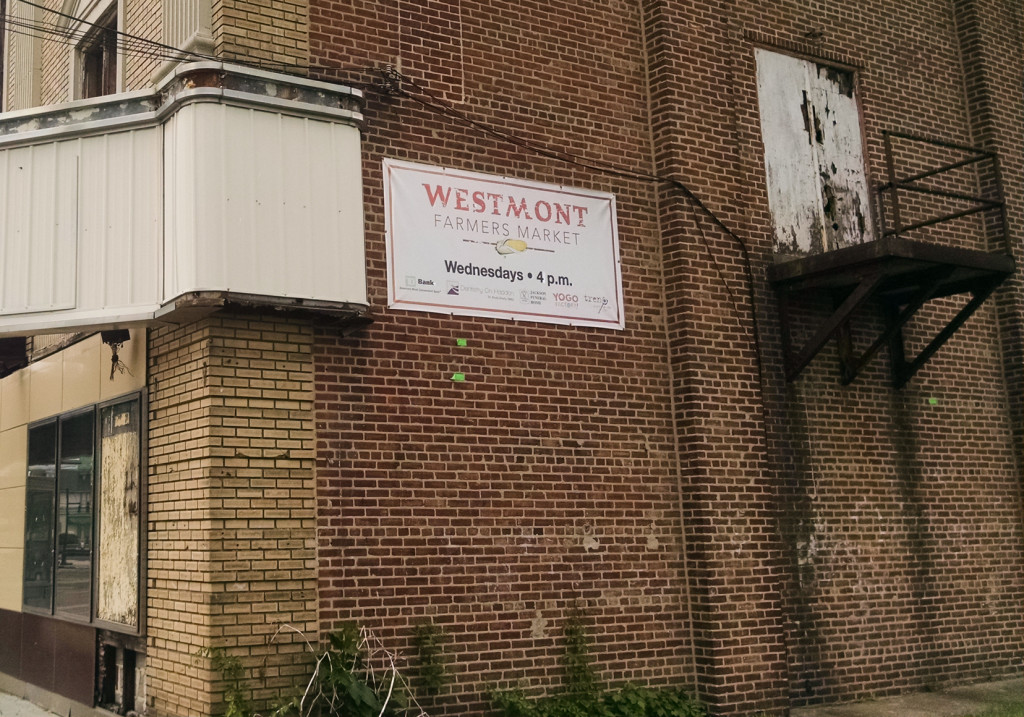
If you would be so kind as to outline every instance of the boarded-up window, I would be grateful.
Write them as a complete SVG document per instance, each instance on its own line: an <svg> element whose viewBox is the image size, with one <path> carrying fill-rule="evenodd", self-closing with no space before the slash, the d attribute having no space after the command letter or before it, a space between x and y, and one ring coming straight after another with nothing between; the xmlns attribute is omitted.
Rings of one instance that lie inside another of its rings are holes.
<svg viewBox="0 0 1024 717"><path fill-rule="evenodd" d="M759 49L756 53L759 104L769 202L774 228L776 254L802 256L833 250L873 240L874 230L870 219L869 196L864 171L860 122L852 73L799 58Z"/></svg>
<svg viewBox="0 0 1024 717"><path fill-rule="evenodd" d="M138 627L140 521L139 400L135 399L103 408L101 414L100 456L101 468L99 543L101 550L98 568L97 619L132 627Z"/></svg>

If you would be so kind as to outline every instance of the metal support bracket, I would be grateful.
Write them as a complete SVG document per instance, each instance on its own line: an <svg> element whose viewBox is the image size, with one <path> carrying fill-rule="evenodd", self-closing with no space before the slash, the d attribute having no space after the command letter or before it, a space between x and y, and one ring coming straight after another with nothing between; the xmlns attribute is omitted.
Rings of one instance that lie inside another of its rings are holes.
<svg viewBox="0 0 1024 717"><path fill-rule="evenodd" d="M781 262L768 268L768 277L778 296L786 379L794 381L831 339L836 338L841 379L844 386L855 380L882 347L889 344L893 386L900 388L940 349L1015 269L1015 263L1010 249L1008 221L998 158L990 151L899 132L883 132L888 182L878 188L881 236L875 241ZM905 352L903 327L931 299L968 293L972 297L918 355L908 361ZM980 246L1002 246L1003 251L988 251L913 240L906 235L974 215L980 215ZM832 312L801 347L793 347L794 300L796 296L832 299ZM855 312L871 302L883 310L884 328L859 355L855 352L851 320ZM910 174L898 172L897 158L921 155L923 146L935 162L923 170L915 166ZM977 175L977 181L964 184L962 169Z"/></svg>
<svg viewBox="0 0 1024 717"><path fill-rule="evenodd" d="M899 389L934 355L988 298L1001 282L1001 279L989 283L971 292L973 297L912 361L906 361L902 332L902 321L895 325L893 331L887 330L899 344L899 349L892 354L892 378L894 388ZM894 316L896 309L892 309L887 313L890 317Z"/></svg>
<svg viewBox="0 0 1024 717"><path fill-rule="evenodd" d="M890 347L893 386L901 388L970 317L1014 269L1014 260L1007 255L937 246L890 237L873 243L778 265L769 269L769 277L776 289L779 305L786 378L794 381L831 339L837 340L841 382L846 386L856 379L884 345ZM904 351L903 328L931 299L969 293L970 300L915 358L907 360ZM794 304L798 296L820 301L821 296L832 297L832 311L807 339L796 345L793 338ZM856 351L853 338L852 321L856 313L872 304L883 310L884 327L861 352Z"/></svg>

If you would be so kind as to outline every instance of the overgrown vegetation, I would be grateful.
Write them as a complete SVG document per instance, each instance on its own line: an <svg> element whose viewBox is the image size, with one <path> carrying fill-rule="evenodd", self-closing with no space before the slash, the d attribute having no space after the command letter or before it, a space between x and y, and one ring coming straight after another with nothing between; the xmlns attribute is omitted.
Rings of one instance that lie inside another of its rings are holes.
<svg viewBox="0 0 1024 717"><path fill-rule="evenodd" d="M265 717L427 717L413 695L410 685L396 665L396 658L369 631L349 623L329 635L326 645L318 651L306 640L310 655L314 658L312 673L303 690L277 703ZM628 684L611 689L602 686L592 663L585 611L576 604L564 621L564 650L561 660L563 671L563 688L551 696L529 697L523 689L495 690L491 696L494 707L504 717L705 717L704 708L681 688L651 688ZM417 683L421 694L436 696L448 685L448 668L443 649L449 635L431 620L415 626L412 639L416 651ZM219 672L225 687L223 717L262 717L251 710L241 660L219 648L201 650L200 655L210 659L212 669ZM983 717L1024 717L1015 713L978 716ZM281 629L298 631L286 626Z"/></svg>
<svg viewBox="0 0 1024 717"><path fill-rule="evenodd" d="M497 690L491 693L492 703L503 717L703 717L706 713L701 705L680 688L650 688L629 684L613 689L602 688L591 661L589 639L587 634L584 611L577 603L570 612L563 629L565 649L562 659L564 684L561 691L553 695L532 699L520 688Z"/></svg>
<svg viewBox="0 0 1024 717"><path fill-rule="evenodd" d="M370 632L353 624L346 624L329 635L326 646L318 651L306 640L310 654L315 658L312 673L302 692L281 700L273 707L266 717L427 717L411 695L408 682L397 668L395 658ZM247 697L248 691L244 677L244 669L239 658L227 654L222 648L202 649L198 655L210 658L212 670L218 671L225 685L223 717L263 717L253 711ZM298 631L287 626L283 629Z"/></svg>
<svg viewBox="0 0 1024 717"><path fill-rule="evenodd" d="M505 717L703 717L706 711L683 690L675 688L648 688L628 684L620 688L602 691L592 695L573 695L566 693L538 699L529 699L520 689L497 692L492 697L494 706Z"/></svg>
<svg viewBox="0 0 1024 717"><path fill-rule="evenodd" d="M597 677L591 662L585 623L585 613L578 603L574 603L563 629L565 644L562 660L566 692L571 695L584 695L593 693L599 688Z"/></svg>
<svg viewBox="0 0 1024 717"><path fill-rule="evenodd" d="M407 682L396 666L394 655L386 650L368 631L350 623L329 635L327 647L317 654L313 673L303 693L282 702L270 713L270 717L403 717L409 715L425 715L412 696Z"/></svg>
<svg viewBox="0 0 1024 717"><path fill-rule="evenodd" d="M448 669L443 648L448 641L448 636L444 629L429 619L413 627L413 643L416 653L416 660L418 671L418 686L426 696L435 697L441 694L448 681Z"/></svg>
<svg viewBox="0 0 1024 717"><path fill-rule="evenodd" d="M228 654L221 648L203 648L198 655L210 659L212 669L220 674L221 679L225 684L224 701L226 706L222 717L251 717L253 713L249 702L246 696L243 665L238 657Z"/></svg>

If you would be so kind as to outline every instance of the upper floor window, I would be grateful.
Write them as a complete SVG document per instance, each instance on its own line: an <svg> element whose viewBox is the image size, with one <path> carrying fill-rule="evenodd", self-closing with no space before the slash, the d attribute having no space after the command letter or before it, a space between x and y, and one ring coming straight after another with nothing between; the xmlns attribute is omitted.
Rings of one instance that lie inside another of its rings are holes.
<svg viewBox="0 0 1024 717"><path fill-rule="evenodd" d="M78 49L81 75L79 94L82 99L117 93L118 61L118 20L116 5L92 27Z"/></svg>
<svg viewBox="0 0 1024 717"><path fill-rule="evenodd" d="M122 61L120 49L125 0L64 0L57 24L75 43L72 49L70 85L71 99L84 99L117 93L122 89Z"/></svg>

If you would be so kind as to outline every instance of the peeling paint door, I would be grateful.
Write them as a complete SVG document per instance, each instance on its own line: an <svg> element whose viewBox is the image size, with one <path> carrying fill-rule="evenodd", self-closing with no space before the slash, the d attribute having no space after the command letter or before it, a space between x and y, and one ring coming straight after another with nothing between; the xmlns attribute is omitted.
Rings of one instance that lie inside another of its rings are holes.
<svg viewBox="0 0 1024 717"><path fill-rule="evenodd" d="M833 250L873 240L874 232L869 209L870 203L864 168L860 121L852 73L795 57L758 49L756 53L758 94L769 204L773 221L775 255L799 257Z"/></svg>

